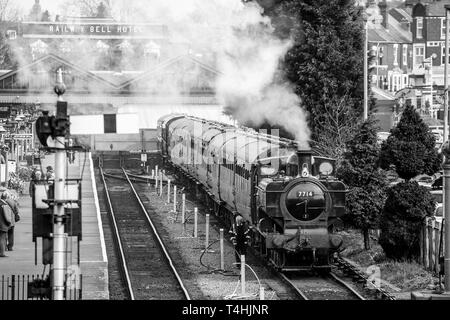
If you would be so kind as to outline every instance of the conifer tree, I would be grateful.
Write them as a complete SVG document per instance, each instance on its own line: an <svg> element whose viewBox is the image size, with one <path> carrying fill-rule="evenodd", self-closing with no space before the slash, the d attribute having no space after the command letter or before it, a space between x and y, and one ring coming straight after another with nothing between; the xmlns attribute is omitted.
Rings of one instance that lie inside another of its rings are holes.
<svg viewBox="0 0 450 320"><path fill-rule="evenodd" d="M391 133L387 140L382 145L380 159L380 164L382 168L388 168L391 164L395 165L396 171L401 178L408 180L420 174L426 174L431 175L437 172L440 168L441 158L435 148L435 138L427 126L416 111L413 106L409 105L405 109L397 126L391 129Z"/></svg>
<svg viewBox="0 0 450 320"><path fill-rule="evenodd" d="M356 227L362 230L364 238L364 243L365 249L370 249L369 229L378 228L379 220L386 196L384 191L387 187L386 177L383 171L378 167L379 147L377 143L376 122L371 116L367 121L361 123L357 128L355 136L347 144L347 150L344 154L344 159L337 173L338 178L348 185L350 190L346 198L348 220Z"/></svg>
<svg viewBox="0 0 450 320"><path fill-rule="evenodd" d="M435 207L435 203L430 193L425 187L419 186L416 181L411 181L412 178L420 174L425 173L430 175L438 171L442 161L435 148L435 139L427 126L412 105L407 105L399 122L395 128L391 129L391 134L382 146L380 156L380 163L382 167L387 168L393 164L399 176L407 181L398 184L390 188L387 193L387 198L383 210L380 227L381 231L379 242L388 257L396 259L409 259L417 257L419 253L419 240L425 217L431 216Z"/></svg>

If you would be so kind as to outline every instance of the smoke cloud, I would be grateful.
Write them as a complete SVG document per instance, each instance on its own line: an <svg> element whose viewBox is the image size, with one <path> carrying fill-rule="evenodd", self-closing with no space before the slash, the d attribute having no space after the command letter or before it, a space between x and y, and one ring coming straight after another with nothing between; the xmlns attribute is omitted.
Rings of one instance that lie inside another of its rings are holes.
<svg viewBox="0 0 450 320"><path fill-rule="evenodd" d="M220 71L215 88L218 101L232 112L237 121L242 124L250 123L256 126L267 123L277 126L281 126L291 133L302 146L307 146L310 133L307 124L307 117L301 106L301 102L288 82L283 80L282 74L279 69L280 62L293 43L288 40L281 40L274 36L270 18L261 15L262 8L255 2L244 3L240 0L136 0L130 1L118 0L112 2L111 13L117 21L133 23L148 22L166 24L170 35L170 42L161 47L161 57L168 59L185 54L189 54L215 67ZM75 48L70 48L70 43L60 41L50 45L58 47L59 52L64 51L68 60L91 70L97 70L97 61L107 58L105 43L76 40ZM143 53L144 48L135 41L130 41L130 50L121 48L121 64L117 66L119 73L125 74L124 70L142 71L149 69L148 58ZM176 96L181 91L174 82L166 92ZM93 92L102 90L88 83L81 83L78 88L87 88ZM163 60L156 53L154 64L161 63ZM127 65L122 62L133 61L132 65ZM149 89L154 83L148 83Z"/></svg>

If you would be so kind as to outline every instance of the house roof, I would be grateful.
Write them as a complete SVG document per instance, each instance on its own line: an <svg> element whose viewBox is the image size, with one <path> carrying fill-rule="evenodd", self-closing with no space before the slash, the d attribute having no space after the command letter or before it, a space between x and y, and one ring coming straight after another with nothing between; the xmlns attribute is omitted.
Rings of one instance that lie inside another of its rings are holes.
<svg viewBox="0 0 450 320"><path fill-rule="evenodd" d="M373 24L369 25L368 36L370 42L400 43L412 43L412 35L410 31L402 27L402 21L408 22L412 20L411 16L401 9L396 9L394 10L390 10L387 16L387 29L380 24Z"/></svg>
<svg viewBox="0 0 450 320"><path fill-rule="evenodd" d="M181 55L162 62L148 70L131 72L93 71L89 71L80 66L74 64L52 53L44 56L31 63L12 71L6 70L2 73L0 70L0 81L10 78L17 74L25 73L25 74L35 66L38 66L43 63L56 63L71 69L76 70L79 75L90 79L100 86L113 90L123 90L129 85L137 82L141 80L150 78L159 73L163 72L173 66L179 66L180 62L182 65L193 64L198 68L209 72L214 75L222 74L217 69L189 55Z"/></svg>
<svg viewBox="0 0 450 320"><path fill-rule="evenodd" d="M74 64L52 53L50 53L20 68L11 71L4 74L0 76L0 80L3 80L31 68L44 62L50 61L54 61L77 71L81 74L88 77L100 82L110 87L115 87L114 84L96 75L91 72L86 70L81 67Z"/></svg>
<svg viewBox="0 0 450 320"><path fill-rule="evenodd" d="M393 9L389 10L389 14L398 22L410 22L412 21L412 17L410 13L408 13L405 9L399 8L391 8Z"/></svg>
<svg viewBox="0 0 450 320"><path fill-rule="evenodd" d="M181 55L174 58L169 59L159 64L155 67L141 74L133 79L123 82L119 87L123 88L131 84L155 74L164 69L179 62L191 62L198 65L201 68L210 72L217 75L222 73L213 67L206 64L195 58L190 55Z"/></svg>
<svg viewBox="0 0 450 320"><path fill-rule="evenodd" d="M426 4L426 12L427 16L445 16L445 5L450 5L450 0L439 0L441 1L437 1Z"/></svg>

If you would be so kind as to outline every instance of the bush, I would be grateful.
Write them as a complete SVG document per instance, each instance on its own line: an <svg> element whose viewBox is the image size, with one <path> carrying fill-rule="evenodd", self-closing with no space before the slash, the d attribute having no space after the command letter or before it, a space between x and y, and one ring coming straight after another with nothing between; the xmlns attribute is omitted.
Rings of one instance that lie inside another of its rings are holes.
<svg viewBox="0 0 450 320"><path fill-rule="evenodd" d="M420 174L424 173L431 175L440 170L441 162L441 158L435 148L435 139L428 127L420 116L415 110L413 106L407 106L402 115L401 119L395 128L391 129L391 134L386 141L383 142L380 155L380 164L382 168L387 169L390 165L394 165L399 176L403 179L408 180Z"/></svg>
<svg viewBox="0 0 450 320"><path fill-rule="evenodd" d="M381 233L379 242L385 252L387 257L398 260L411 259L418 257L420 250L419 242L420 236L420 232L423 226L424 218L432 215L435 207L435 202L428 190L424 187L418 185L414 180L413 182L402 182L387 190L387 199L384 206L380 225Z"/></svg>
<svg viewBox="0 0 450 320"><path fill-rule="evenodd" d="M18 176L21 180L26 181L26 182L31 180L32 170L31 168L27 167L21 167L18 172Z"/></svg>
<svg viewBox="0 0 450 320"><path fill-rule="evenodd" d="M364 237L364 243L365 249L370 249L370 243L369 230L378 228L379 220L385 199L385 190L387 187L387 181L385 173L378 168L379 152L379 147L377 143L377 136L376 132L377 128L376 122L371 116L368 120L360 124L355 135L347 144L347 150L344 154L344 159L337 171L337 177L349 186L349 192L346 197L346 214L343 220L362 230Z"/></svg>

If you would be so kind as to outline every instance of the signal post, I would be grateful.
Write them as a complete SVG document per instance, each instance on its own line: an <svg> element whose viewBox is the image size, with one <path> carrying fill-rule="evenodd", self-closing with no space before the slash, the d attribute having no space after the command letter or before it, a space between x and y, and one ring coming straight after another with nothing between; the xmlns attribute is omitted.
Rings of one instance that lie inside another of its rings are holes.
<svg viewBox="0 0 450 320"><path fill-rule="evenodd" d="M55 92L58 96L57 106L56 123L57 128L63 130L57 130L55 140L55 170L54 193L53 250L53 286L52 291L54 300L64 300L65 278L65 251L66 235L64 231L64 217L65 213L64 206L65 175L66 169L65 131L67 123L67 106L62 97L66 89L62 79L62 72L59 68L57 78L57 83L55 87Z"/></svg>

